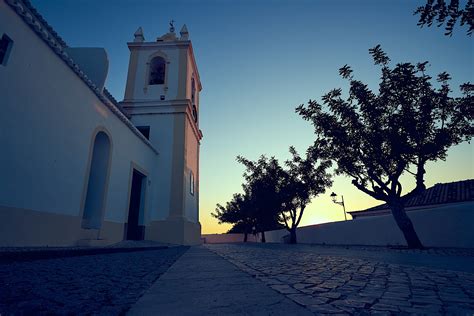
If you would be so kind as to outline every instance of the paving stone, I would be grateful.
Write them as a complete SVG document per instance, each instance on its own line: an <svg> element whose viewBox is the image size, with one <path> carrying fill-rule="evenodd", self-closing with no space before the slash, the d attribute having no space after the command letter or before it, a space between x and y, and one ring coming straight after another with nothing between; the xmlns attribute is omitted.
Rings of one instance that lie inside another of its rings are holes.
<svg viewBox="0 0 474 316"><path fill-rule="evenodd" d="M359 297L360 296L372 298L378 298L382 297L382 293L380 292L368 292L363 290L358 293Z"/></svg>
<svg viewBox="0 0 474 316"><path fill-rule="evenodd" d="M330 303L337 306L344 306L352 308L357 308L361 309L366 308L369 304L366 303L359 300L347 299L343 300L337 300Z"/></svg>
<svg viewBox="0 0 474 316"><path fill-rule="evenodd" d="M322 293L317 293L318 297L324 297L335 300L340 298L341 297L341 293L335 292L324 292Z"/></svg>
<svg viewBox="0 0 474 316"><path fill-rule="evenodd" d="M391 315L393 314L389 311L373 310L371 312L370 310L370 315L384 316L385 315Z"/></svg>
<svg viewBox="0 0 474 316"><path fill-rule="evenodd" d="M408 300L410 296L411 295L406 294L402 295L398 295L390 294L389 295L385 294L380 297L381 299L396 300ZM420 298L422 299L421 296Z"/></svg>
<svg viewBox="0 0 474 316"><path fill-rule="evenodd" d="M344 312L341 309L328 304L324 304L322 305L317 305L307 306L308 309L313 312L319 314L336 314Z"/></svg>
<svg viewBox="0 0 474 316"><path fill-rule="evenodd" d="M322 293L330 291L331 290L327 288L323 288L318 286L313 286L315 287L310 287L306 289L313 291L311 292L313 293Z"/></svg>
<svg viewBox="0 0 474 316"><path fill-rule="evenodd" d="M296 294L290 294L286 296L290 298L290 299L303 306L318 305L327 303L329 300L328 298L320 297L314 297L310 295Z"/></svg>
<svg viewBox="0 0 474 316"><path fill-rule="evenodd" d="M278 284L276 285L271 285L270 287L275 290L283 294L293 294L300 293L299 291L295 289L288 285L282 284L283 285L278 285Z"/></svg>
<svg viewBox="0 0 474 316"><path fill-rule="evenodd" d="M373 310L389 311L394 312L398 312L399 310L399 308L397 306L385 304L379 303L375 304L370 308Z"/></svg>
<svg viewBox="0 0 474 316"><path fill-rule="evenodd" d="M293 287L298 290L304 289L309 287L313 286L312 284L304 283L296 283L298 284L294 284Z"/></svg>
<svg viewBox="0 0 474 316"><path fill-rule="evenodd" d="M439 299L433 298L412 298L414 299L409 299L409 302L413 304L422 305L441 305L442 303Z"/></svg>
<svg viewBox="0 0 474 316"><path fill-rule="evenodd" d="M367 303L365 304L372 305L376 300L377 302L377 299L373 297L361 296L357 294L353 294L349 296L348 295L347 299L354 300L360 302Z"/></svg>
<svg viewBox="0 0 474 316"><path fill-rule="evenodd" d="M397 306L402 306L409 307L413 305L407 300L402 300L384 299L383 298L378 300L379 303L388 305Z"/></svg>
<svg viewBox="0 0 474 316"><path fill-rule="evenodd" d="M468 303L474 303L474 299L472 299L466 296L458 295L459 296L451 295L442 295L441 293L440 298L441 300L445 302L451 302Z"/></svg>

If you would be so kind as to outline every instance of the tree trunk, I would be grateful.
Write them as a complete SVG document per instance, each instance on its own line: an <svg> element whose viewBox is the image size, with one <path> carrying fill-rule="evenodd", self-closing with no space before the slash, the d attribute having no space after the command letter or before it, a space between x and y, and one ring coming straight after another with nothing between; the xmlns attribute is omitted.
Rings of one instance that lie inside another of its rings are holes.
<svg viewBox="0 0 474 316"><path fill-rule="evenodd" d="M419 165L417 166L416 183L416 189L415 187L416 193L424 192L423 191L427 188L426 187L424 183L424 175L426 172L424 168L424 162L419 162Z"/></svg>
<svg viewBox="0 0 474 316"><path fill-rule="evenodd" d="M246 231L244 234L244 242L247 242L248 238L248 234Z"/></svg>
<svg viewBox="0 0 474 316"><path fill-rule="evenodd" d="M296 244L297 242L296 227L290 229L290 239L289 243L292 244Z"/></svg>
<svg viewBox="0 0 474 316"><path fill-rule="evenodd" d="M262 235L261 242L264 243L266 242L265 236L265 232L263 230L261 233Z"/></svg>
<svg viewBox="0 0 474 316"><path fill-rule="evenodd" d="M403 206L394 204L390 206L393 215L396 222L398 226L402 232L406 240L407 244L409 248L420 249L424 248L421 242L418 237L411 220L407 215Z"/></svg>

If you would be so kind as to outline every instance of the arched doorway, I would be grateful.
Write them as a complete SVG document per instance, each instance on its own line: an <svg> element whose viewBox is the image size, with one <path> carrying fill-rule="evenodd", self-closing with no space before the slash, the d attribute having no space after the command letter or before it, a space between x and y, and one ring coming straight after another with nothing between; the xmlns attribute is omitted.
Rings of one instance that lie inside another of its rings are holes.
<svg viewBox="0 0 474 316"><path fill-rule="evenodd" d="M104 212L107 182L109 174L109 165L111 144L108 136L105 132L101 131L96 134L93 146L88 181L82 221L82 228L91 229L101 229L103 210Z"/></svg>

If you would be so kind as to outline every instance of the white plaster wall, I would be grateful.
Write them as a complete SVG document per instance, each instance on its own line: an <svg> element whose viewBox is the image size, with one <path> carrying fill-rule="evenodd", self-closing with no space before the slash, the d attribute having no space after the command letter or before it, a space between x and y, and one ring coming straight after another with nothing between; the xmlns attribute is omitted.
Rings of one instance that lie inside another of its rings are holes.
<svg viewBox="0 0 474 316"><path fill-rule="evenodd" d="M184 199L185 215L188 220L196 223L200 220L198 219L199 207L198 203L199 195L199 168L198 163L199 145L196 137L194 133L190 122L187 119L186 123L185 140L186 138L185 147L185 178ZM194 186L194 195L190 195L190 172L193 172L195 185Z"/></svg>
<svg viewBox="0 0 474 316"><path fill-rule="evenodd" d="M156 175L153 180L152 212L150 214L150 220L164 220L168 217L170 208L171 187L172 179L172 165L174 137L174 128L175 126L174 115L135 115L132 119L135 126L150 126L150 132L149 139L151 143L155 145L159 153L155 163Z"/></svg>
<svg viewBox="0 0 474 316"><path fill-rule="evenodd" d="M244 241L244 234L203 234L200 238L204 239L204 243L214 244L221 243L239 243ZM248 234L248 238L247 242L258 242L258 237L257 237L252 234Z"/></svg>
<svg viewBox="0 0 474 316"><path fill-rule="evenodd" d="M122 122L114 115L80 79L4 2L0 0L0 31L8 34L14 42L7 66L0 69L0 93L1 97L0 134L0 147L2 151L0 157L0 205L70 215L81 215L80 207L82 198L92 136L95 129L100 126L107 130L112 136L111 141L113 145L110 178L106 206L105 220L123 222L127 219L130 166L132 161L150 173L151 177L155 175L156 154L148 147Z"/></svg>
<svg viewBox="0 0 474 316"><path fill-rule="evenodd" d="M179 66L179 50L172 46L170 47L162 46L158 51L162 53L160 56L164 55L167 62L166 68L167 78L166 84L167 90L164 89L166 85L148 85L148 70L149 66L147 64L150 60L150 56L154 56L157 50L156 47L152 47L145 49L138 50L138 61L136 71L137 71L135 79L136 84L134 86L134 101L147 100L160 100L160 95L165 95L166 100L176 99L178 94L178 82ZM143 90L146 86L147 90Z"/></svg>
<svg viewBox="0 0 474 316"><path fill-rule="evenodd" d="M403 235L396 225L392 215L361 218L355 220L315 225L298 228L297 235L299 243L359 245L406 245ZM474 202L466 202L462 203L451 204L415 211L406 212L412 220L419 237L425 246L434 247L451 247L474 248L474 231L473 227L474 219ZM282 242L282 237L288 234L287 230L266 231L266 241L271 242Z"/></svg>

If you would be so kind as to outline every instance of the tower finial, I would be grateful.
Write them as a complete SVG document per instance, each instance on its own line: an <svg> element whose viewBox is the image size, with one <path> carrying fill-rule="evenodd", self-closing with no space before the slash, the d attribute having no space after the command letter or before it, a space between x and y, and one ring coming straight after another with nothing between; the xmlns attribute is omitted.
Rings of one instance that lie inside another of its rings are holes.
<svg viewBox="0 0 474 316"><path fill-rule="evenodd" d="M181 37L179 38L182 40L188 40L189 36L189 33L187 29L186 24L184 24L180 32Z"/></svg>
<svg viewBox="0 0 474 316"><path fill-rule="evenodd" d="M174 22L176 22L172 19L169 24L170 28L169 29L170 33L174 33L175 31Z"/></svg>
<svg viewBox="0 0 474 316"><path fill-rule="evenodd" d="M145 40L142 27L139 27L135 33L134 34L134 42L143 42Z"/></svg>

